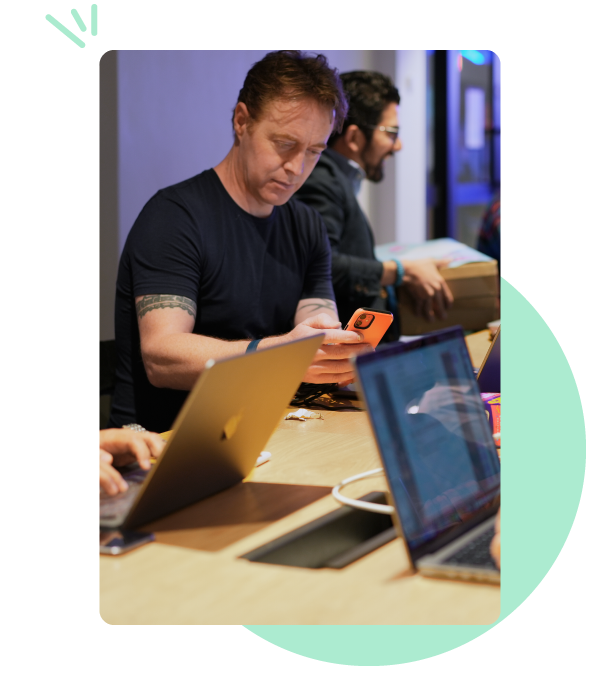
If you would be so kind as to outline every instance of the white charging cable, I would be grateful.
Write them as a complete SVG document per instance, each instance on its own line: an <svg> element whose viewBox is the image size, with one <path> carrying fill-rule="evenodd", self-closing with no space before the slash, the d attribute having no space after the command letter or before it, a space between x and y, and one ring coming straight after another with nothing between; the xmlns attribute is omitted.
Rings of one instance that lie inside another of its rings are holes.
<svg viewBox="0 0 600 675"><path fill-rule="evenodd" d="M350 506L358 509L390 515L395 512L393 506L370 503L365 501L357 500L346 497L340 493L341 488L353 482L379 474L384 472L382 468L378 468L370 471L352 476L344 480L333 488L332 494L335 499L342 504Z"/></svg>

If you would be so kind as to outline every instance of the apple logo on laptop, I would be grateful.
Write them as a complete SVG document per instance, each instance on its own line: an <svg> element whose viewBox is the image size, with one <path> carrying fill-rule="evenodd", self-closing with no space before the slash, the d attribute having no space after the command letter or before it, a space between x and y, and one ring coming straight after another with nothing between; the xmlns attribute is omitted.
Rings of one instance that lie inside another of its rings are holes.
<svg viewBox="0 0 600 675"><path fill-rule="evenodd" d="M222 434L221 440L230 440L236 432L237 428L242 418L244 410L242 409L237 415L233 416L228 420L224 426Z"/></svg>

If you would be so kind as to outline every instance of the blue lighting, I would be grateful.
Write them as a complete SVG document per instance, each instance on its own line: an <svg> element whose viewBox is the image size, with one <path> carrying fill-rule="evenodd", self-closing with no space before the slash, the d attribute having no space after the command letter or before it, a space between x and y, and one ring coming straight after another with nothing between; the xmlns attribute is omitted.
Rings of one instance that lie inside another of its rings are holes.
<svg viewBox="0 0 600 675"><path fill-rule="evenodd" d="M461 55L476 65L481 65L485 64L487 59L483 53L479 51L473 50L460 50Z"/></svg>

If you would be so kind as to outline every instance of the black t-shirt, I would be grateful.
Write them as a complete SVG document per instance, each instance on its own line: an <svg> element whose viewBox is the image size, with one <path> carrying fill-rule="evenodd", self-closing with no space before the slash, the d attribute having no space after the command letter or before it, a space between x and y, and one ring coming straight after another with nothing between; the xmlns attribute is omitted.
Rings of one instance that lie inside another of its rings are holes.
<svg viewBox="0 0 600 675"><path fill-rule="evenodd" d="M293 327L298 301L311 297L333 299L330 251L327 233L319 215L312 209L296 201L275 208L268 218L256 218L240 208L229 195L215 172L211 169L183 182L160 191L146 204L129 233L120 261L117 283L115 314L115 333L117 349L117 380L109 424L114 427L135 421L150 430L162 432L170 428L188 392L156 388L149 383L142 362L134 297L152 294L168 294L184 296L196 302L197 312L193 333L229 340L255 339L289 332Z"/></svg>
<svg viewBox="0 0 600 675"><path fill-rule="evenodd" d="M352 178L356 172L345 157L328 148L323 153L313 171L294 198L318 210L326 226L332 251L332 273L338 313L343 326L348 322L355 310L362 306L383 309L387 306L381 295L381 278L384 265L374 256L374 238L371 227L355 196Z"/></svg>

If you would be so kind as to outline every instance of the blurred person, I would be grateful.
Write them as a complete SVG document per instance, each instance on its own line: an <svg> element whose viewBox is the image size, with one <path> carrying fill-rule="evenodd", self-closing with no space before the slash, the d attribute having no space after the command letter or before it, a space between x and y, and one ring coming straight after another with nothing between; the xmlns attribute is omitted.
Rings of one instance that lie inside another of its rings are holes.
<svg viewBox="0 0 600 675"><path fill-rule="evenodd" d="M500 194L496 193L493 198L483 217L482 224L478 235L477 250L497 260L499 274L500 272Z"/></svg>
<svg viewBox="0 0 600 675"><path fill-rule="evenodd" d="M313 207L321 214L326 226L332 250L332 273L335 296L340 318L345 325L357 308L361 306L395 310L396 288L403 284L412 297L416 312L431 320L436 316L444 318L453 301L452 294L439 271L448 261L394 259L381 262L375 258L373 231L357 200L357 194L364 179L377 183L383 179L385 161L403 148L399 134L398 110L400 95L390 78L380 73L369 71L355 71L340 75L350 108L342 129L333 133L315 169L298 192L296 198Z"/></svg>

